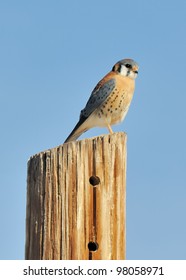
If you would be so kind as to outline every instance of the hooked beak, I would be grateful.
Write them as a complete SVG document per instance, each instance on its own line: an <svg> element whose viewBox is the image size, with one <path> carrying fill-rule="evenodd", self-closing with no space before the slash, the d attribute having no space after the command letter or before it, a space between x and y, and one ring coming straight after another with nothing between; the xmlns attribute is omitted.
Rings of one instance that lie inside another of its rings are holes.
<svg viewBox="0 0 186 280"><path fill-rule="evenodd" d="M132 69L134 73L138 74L138 67L134 66Z"/></svg>

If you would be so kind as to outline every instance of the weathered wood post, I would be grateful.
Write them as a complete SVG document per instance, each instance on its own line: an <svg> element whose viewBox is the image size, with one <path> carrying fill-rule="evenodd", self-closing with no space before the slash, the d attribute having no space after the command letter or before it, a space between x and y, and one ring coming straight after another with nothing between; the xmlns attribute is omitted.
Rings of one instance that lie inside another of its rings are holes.
<svg viewBox="0 0 186 280"><path fill-rule="evenodd" d="M42 152L31 157L28 162L27 193L26 234L25 259L53 260L70 260L74 259L83 260L114 260L125 259L126 241L126 133L115 133L110 135L106 135L80 141L67 143L55 148Z"/></svg>

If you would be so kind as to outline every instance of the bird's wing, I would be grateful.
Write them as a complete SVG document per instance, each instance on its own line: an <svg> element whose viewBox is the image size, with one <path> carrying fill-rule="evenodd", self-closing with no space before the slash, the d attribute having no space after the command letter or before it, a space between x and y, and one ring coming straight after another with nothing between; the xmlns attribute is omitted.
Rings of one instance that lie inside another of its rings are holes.
<svg viewBox="0 0 186 280"><path fill-rule="evenodd" d="M84 109L82 111L81 109L80 117L78 122L70 134L67 138L64 143L75 140L83 133L87 130L88 130L86 121L91 114L103 104L113 90L115 86L115 79L111 79L106 82L104 84L102 79L97 85L92 92L90 97Z"/></svg>
<svg viewBox="0 0 186 280"><path fill-rule="evenodd" d="M80 116L80 120L82 119L84 120L89 117L92 113L94 111L100 107L104 102L113 90L115 86L115 79L111 78L113 79L111 79L104 83L103 82L103 80L99 82L92 92L90 97L84 109L81 111ZM102 86L102 82L103 84Z"/></svg>

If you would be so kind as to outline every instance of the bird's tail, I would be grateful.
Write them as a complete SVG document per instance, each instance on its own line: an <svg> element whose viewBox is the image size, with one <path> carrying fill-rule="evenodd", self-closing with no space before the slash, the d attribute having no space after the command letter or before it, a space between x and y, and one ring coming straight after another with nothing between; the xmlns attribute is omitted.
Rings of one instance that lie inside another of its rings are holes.
<svg viewBox="0 0 186 280"><path fill-rule="evenodd" d="M86 124L87 123L83 121L83 123L81 119L76 125L70 134L67 138L64 143L71 142L69 141L74 141L82 135L80 134L82 134L89 129L87 128Z"/></svg>

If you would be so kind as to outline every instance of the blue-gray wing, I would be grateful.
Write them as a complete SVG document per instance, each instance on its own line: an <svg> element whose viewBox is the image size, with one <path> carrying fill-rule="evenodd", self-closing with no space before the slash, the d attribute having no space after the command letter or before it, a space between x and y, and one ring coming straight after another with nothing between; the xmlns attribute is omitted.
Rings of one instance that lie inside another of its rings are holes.
<svg viewBox="0 0 186 280"><path fill-rule="evenodd" d="M80 119L84 120L94 111L101 105L102 105L107 98L113 90L116 84L115 79L110 79L102 85L101 86L101 82L99 83L98 84L92 92L90 97L84 109L81 111L80 115Z"/></svg>
<svg viewBox="0 0 186 280"><path fill-rule="evenodd" d="M81 112L80 114L80 118L78 122L70 134L65 141L65 143L67 142L76 140L79 136L87 130L86 127L87 126L83 127L82 126L86 121L89 116L104 103L109 96L113 90L116 84L115 79L111 79L106 82L105 83L103 78L97 85L92 92L92 93L85 107Z"/></svg>

